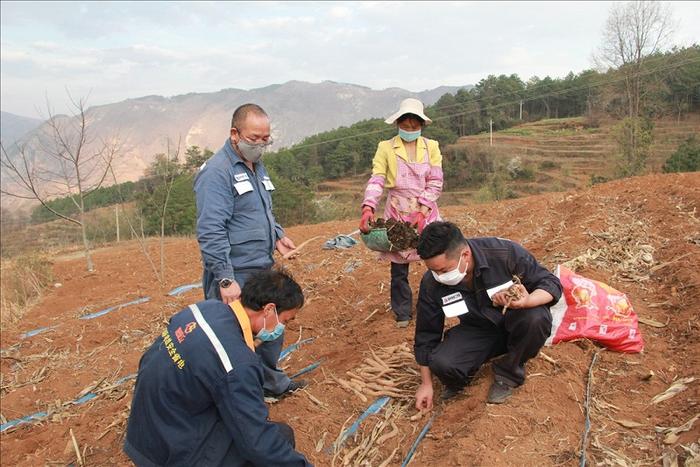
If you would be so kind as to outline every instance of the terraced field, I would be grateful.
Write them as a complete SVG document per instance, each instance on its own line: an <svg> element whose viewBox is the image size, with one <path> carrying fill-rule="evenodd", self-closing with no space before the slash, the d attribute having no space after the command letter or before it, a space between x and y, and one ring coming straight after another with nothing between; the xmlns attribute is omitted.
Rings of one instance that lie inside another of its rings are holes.
<svg viewBox="0 0 700 467"><path fill-rule="evenodd" d="M604 121L597 127L587 127L584 118L552 119L528 123L493 133L493 147L496 154L512 157L521 157L523 164L533 164L536 168L535 181L515 184L515 191L522 195L542 192L559 191L587 186L593 176L610 178L615 166L615 157L617 149L613 134L614 121ZM653 141L648 162L648 172L660 172L665 161L689 135L700 135L700 116L694 115L682 121L670 120L659 120L655 122L653 133ZM460 138L455 145L489 145L489 135L485 133Z"/></svg>

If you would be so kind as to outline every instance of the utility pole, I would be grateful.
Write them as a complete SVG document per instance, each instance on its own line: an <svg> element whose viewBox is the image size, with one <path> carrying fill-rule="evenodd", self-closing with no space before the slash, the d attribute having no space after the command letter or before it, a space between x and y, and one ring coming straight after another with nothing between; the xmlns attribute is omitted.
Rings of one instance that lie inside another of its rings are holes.
<svg viewBox="0 0 700 467"><path fill-rule="evenodd" d="M523 104L523 100L520 100L520 112L519 119L522 120L522 114Z"/></svg>
<svg viewBox="0 0 700 467"><path fill-rule="evenodd" d="M119 204L116 204L115 207L116 230L116 240L118 244L120 241L120 235L119 216Z"/></svg>
<svg viewBox="0 0 700 467"><path fill-rule="evenodd" d="M490 119L490 124L489 122L490 128L490 146L493 146L493 121L494 120Z"/></svg>

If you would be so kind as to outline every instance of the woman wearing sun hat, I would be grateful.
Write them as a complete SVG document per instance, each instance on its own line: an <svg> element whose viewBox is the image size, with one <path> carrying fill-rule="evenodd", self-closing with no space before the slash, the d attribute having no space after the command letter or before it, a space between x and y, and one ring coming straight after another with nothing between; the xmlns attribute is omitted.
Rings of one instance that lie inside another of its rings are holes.
<svg viewBox="0 0 700 467"><path fill-rule="evenodd" d="M374 217L375 211L385 188L388 192L383 218L410 222L417 227L419 234L428 223L440 219L436 202L441 193L443 184L442 159L438 142L421 136L422 129L432 122L424 113L424 106L418 99L408 98L402 101L398 111L384 121L397 127L398 134L389 140L380 142L373 160L372 175L368 181L362 206L361 231L366 233L370 230L369 223ZM391 306L396 316L397 327L407 327L412 316L412 292L408 281L409 263L420 260L415 249L400 252L382 253L381 258L391 260Z"/></svg>

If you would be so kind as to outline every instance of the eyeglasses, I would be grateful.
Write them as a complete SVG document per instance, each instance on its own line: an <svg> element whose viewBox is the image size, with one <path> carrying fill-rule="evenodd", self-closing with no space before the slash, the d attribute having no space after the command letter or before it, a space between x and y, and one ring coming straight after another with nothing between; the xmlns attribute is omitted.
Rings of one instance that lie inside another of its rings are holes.
<svg viewBox="0 0 700 467"><path fill-rule="evenodd" d="M237 127L233 127L238 133L241 139L247 143L255 146L268 147L274 143L273 137L269 136L266 138L262 138L261 141L251 140L243 135L241 131Z"/></svg>

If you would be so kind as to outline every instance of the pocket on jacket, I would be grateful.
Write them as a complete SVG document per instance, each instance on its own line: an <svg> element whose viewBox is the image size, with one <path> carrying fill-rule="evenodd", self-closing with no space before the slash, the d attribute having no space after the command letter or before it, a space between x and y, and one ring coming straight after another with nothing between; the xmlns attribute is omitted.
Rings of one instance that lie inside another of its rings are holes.
<svg viewBox="0 0 700 467"><path fill-rule="evenodd" d="M234 268L246 268L267 267L270 260L271 250L269 232L265 229L261 228L259 229L253 229L233 231L228 231L229 242L231 246L231 250L230 257Z"/></svg>
<svg viewBox="0 0 700 467"><path fill-rule="evenodd" d="M232 245L240 245L257 241L267 242L268 238L268 234L265 229L259 228L261 229L254 229L231 231L228 232L229 242Z"/></svg>

